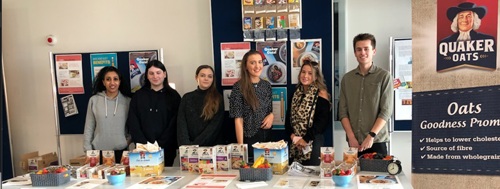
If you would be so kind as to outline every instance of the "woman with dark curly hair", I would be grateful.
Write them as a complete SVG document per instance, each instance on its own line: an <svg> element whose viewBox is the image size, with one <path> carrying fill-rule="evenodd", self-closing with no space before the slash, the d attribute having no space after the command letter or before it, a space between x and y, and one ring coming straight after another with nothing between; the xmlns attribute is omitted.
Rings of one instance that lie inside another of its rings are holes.
<svg viewBox="0 0 500 189"><path fill-rule="evenodd" d="M130 138L126 128L126 123L129 107L130 99L127 94L126 86L118 69L112 66L108 66L101 69L95 78L93 85L93 96L89 99L85 124L83 147L85 151L90 150L115 150L115 160L120 160L123 150L127 149L130 142Z"/></svg>

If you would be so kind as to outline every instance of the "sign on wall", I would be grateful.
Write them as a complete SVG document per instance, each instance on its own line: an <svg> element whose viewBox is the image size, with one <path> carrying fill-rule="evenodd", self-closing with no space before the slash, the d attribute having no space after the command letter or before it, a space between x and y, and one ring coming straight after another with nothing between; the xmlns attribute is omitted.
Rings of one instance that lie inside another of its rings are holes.
<svg viewBox="0 0 500 189"><path fill-rule="evenodd" d="M478 175L500 175L500 69L497 53L498 1L479 0L467 2L454 0L452 1L437 1L437 40L431 37L424 37L414 38L413 49L413 83L412 162L412 169L414 173L471 174ZM413 30L413 36L428 36L428 27L421 27ZM434 53L427 49L437 49L436 56L430 56Z"/></svg>

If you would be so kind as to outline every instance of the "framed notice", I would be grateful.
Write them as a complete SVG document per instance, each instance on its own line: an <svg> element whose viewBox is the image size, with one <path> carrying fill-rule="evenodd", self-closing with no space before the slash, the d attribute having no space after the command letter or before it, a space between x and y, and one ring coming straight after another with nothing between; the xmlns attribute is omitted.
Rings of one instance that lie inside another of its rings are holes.
<svg viewBox="0 0 500 189"><path fill-rule="evenodd" d="M412 120L412 42L411 38L392 38L392 48L391 52L392 68L392 74L394 78L394 114L395 120Z"/></svg>
<svg viewBox="0 0 500 189"><path fill-rule="evenodd" d="M221 81L222 86L231 86L239 79L240 75L240 67L244 54L250 50L250 42L236 42L234 43L221 43L221 71L222 71L221 75L222 83Z"/></svg>

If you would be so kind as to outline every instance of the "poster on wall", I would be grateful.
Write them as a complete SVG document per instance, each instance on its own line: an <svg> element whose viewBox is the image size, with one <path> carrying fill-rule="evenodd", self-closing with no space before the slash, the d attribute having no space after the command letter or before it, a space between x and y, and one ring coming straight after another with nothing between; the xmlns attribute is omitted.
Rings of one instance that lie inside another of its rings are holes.
<svg viewBox="0 0 500 189"><path fill-rule="evenodd" d="M61 102L63 110L65 117L67 117L78 114L78 110L74 99L74 97L71 93L71 95L68 95L61 98Z"/></svg>
<svg viewBox="0 0 500 189"><path fill-rule="evenodd" d="M394 39L393 43L394 49L393 55L394 63L394 71L393 75L394 79L394 114L395 120L412 120L412 55L412 43L411 39Z"/></svg>
<svg viewBox="0 0 500 189"><path fill-rule="evenodd" d="M496 68L497 47L496 40L498 22L497 21L498 9L497 5L499 1L478 0L469 2L465 2L457 0L452 1L438 2L437 38L438 42L437 49L437 60L436 70L439 72L445 72L451 70L466 67L494 71Z"/></svg>
<svg viewBox="0 0 500 189"><path fill-rule="evenodd" d="M275 130L284 130L285 121L287 108L287 88L285 87L273 87L272 90L272 103L274 119L273 121L273 125L272 129Z"/></svg>
<svg viewBox="0 0 500 189"><path fill-rule="evenodd" d="M287 53L286 42L281 41L279 42L257 42L256 46L256 50L260 52L263 57L263 70L261 74L260 78L270 82L272 86L273 85L287 85Z"/></svg>
<svg viewBox="0 0 500 189"><path fill-rule="evenodd" d="M291 49L292 47L291 53L292 61L291 76L292 84L298 84L298 76L303 62L307 60L317 62L321 72L321 39L311 39L309 40L296 40L291 42Z"/></svg>
<svg viewBox="0 0 500 189"><path fill-rule="evenodd" d="M82 75L82 54L68 54L66 55L56 55L55 58L57 83L58 87L58 94L84 94L83 80Z"/></svg>
<svg viewBox="0 0 500 189"><path fill-rule="evenodd" d="M144 84L144 80L146 79L147 74L145 73L146 71L146 67L147 63L151 60L158 60L158 55L156 51L144 51L140 52L130 52L129 55L129 60L130 78L131 90L133 93L140 89Z"/></svg>
<svg viewBox="0 0 500 189"><path fill-rule="evenodd" d="M498 1L480 0L465 2L458 0L437 1L437 4L429 3L424 3L427 7L417 7L413 9L415 15L420 15L418 19L427 20L419 27L414 27L412 36L427 36L437 33L437 39L432 37L421 37L413 38L413 70L412 81L413 85L412 158L412 173L419 173L485 175L498 175L500 171L500 152L499 148L500 138L500 70L499 59L497 55L498 35ZM433 8L437 9L435 17L430 17L427 11ZM437 28L437 31L431 31L427 28Z"/></svg>
<svg viewBox="0 0 500 189"><path fill-rule="evenodd" d="M117 68L117 54L115 53L103 53L101 54L90 54L90 60L92 81L94 81L94 79L100 70L104 67L109 66L113 66Z"/></svg>
<svg viewBox="0 0 500 189"><path fill-rule="evenodd" d="M231 86L239 80L240 74L240 67L242 59L245 53L250 50L250 42L236 42L232 43L221 43L221 73L221 86Z"/></svg>

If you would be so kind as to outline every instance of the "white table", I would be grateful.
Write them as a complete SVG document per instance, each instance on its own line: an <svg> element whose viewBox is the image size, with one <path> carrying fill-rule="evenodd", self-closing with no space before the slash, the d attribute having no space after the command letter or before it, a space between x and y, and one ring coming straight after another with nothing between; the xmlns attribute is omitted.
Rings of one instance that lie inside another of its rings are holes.
<svg viewBox="0 0 500 189"><path fill-rule="evenodd" d="M167 167L163 172L162 176L184 176L184 178L176 182L172 185L171 185L166 189L174 189L181 188L186 185L199 176L198 174L194 174L187 172L181 172L178 167ZM118 189L122 188L124 189L137 183L145 179L145 177L127 177L125 181L122 185L118 186L111 185L106 183L95 188L99 189ZM5 189L30 188L65 188L74 184L82 180L71 179L71 181L63 185L56 187L43 187L21 186L1 186ZM258 188L272 188L280 178L286 177L297 178L320 178L318 177L297 177L285 175L273 175L273 179L266 182L268 186ZM411 184L404 174L402 173L398 175L402 185L405 189L409 188L410 189L412 188ZM236 184L243 183L249 183L247 182L243 182L238 180L239 176L226 188L233 189L237 189ZM348 187L334 187L337 188L357 188L357 180L355 175ZM234 174L238 175L240 173L236 170L232 170L228 172L219 172L219 174ZM380 175L385 173L375 172L370 172L362 171L358 174L369 174Z"/></svg>

